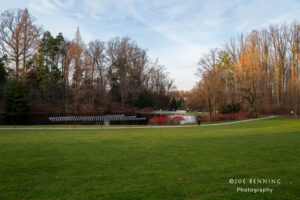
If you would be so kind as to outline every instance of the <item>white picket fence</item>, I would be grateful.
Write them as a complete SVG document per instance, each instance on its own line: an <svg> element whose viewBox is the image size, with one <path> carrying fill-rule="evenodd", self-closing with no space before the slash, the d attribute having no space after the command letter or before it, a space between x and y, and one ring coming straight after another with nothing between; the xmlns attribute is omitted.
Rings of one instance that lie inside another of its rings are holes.
<svg viewBox="0 0 300 200"><path fill-rule="evenodd" d="M109 123L115 121L121 121L119 122L126 121L135 121L146 120L146 117L127 116L123 115L106 115L104 116L61 116L49 117L49 121L53 124L60 123L65 123L84 122L93 122L95 123L100 122L98 123L103 122L103 124L107 125L111 124Z"/></svg>

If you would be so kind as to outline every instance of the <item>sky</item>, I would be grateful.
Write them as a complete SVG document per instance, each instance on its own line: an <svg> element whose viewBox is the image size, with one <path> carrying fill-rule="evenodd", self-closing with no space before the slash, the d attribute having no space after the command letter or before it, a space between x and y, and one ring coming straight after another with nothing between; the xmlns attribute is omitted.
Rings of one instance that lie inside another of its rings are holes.
<svg viewBox="0 0 300 200"><path fill-rule="evenodd" d="M271 24L275 24L290 23L296 20L300 22L300 0L202 0L91 0L0 0L1 6L0 13L7 9L18 8L28 8L29 12L36 18L36 23L42 26L44 30L49 30L54 36L61 31L66 38L71 39L74 37L77 27L79 27L83 40L87 43L91 40L98 39L103 41L107 41L116 36L122 37L125 36L129 37L133 40L140 46L148 51L149 57L153 60L158 59L160 64L164 65L169 73L170 77L174 78L177 88L185 90L191 89L199 79L195 74L198 68L197 64L202 55L207 52L212 48L222 48L225 42L237 36L242 32L247 33L254 29L259 29L267 27Z"/></svg>

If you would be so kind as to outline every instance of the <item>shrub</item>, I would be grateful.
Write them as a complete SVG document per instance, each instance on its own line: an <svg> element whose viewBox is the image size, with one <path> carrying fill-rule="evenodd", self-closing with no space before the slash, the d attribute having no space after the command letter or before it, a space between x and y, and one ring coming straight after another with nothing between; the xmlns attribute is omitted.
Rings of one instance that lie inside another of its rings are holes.
<svg viewBox="0 0 300 200"><path fill-rule="evenodd" d="M186 119L182 116L178 115L175 116L171 118L173 119L169 120L169 124L175 124L176 125L180 124L181 120L182 121Z"/></svg>
<svg viewBox="0 0 300 200"><path fill-rule="evenodd" d="M136 106L141 109L147 107L153 107L155 102L154 99L154 95L150 92L147 90L145 90L141 93L140 93L136 102Z"/></svg>
<svg viewBox="0 0 300 200"><path fill-rule="evenodd" d="M153 112L153 108L148 106L149 107L145 107L143 111L146 113L150 113Z"/></svg>
<svg viewBox="0 0 300 200"><path fill-rule="evenodd" d="M229 105L225 105L221 107L221 113L224 114L232 113L236 113L240 112L241 108L241 105L239 104L227 104Z"/></svg>
<svg viewBox="0 0 300 200"><path fill-rule="evenodd" d="M248 117L247 113L243 113L242 112L238 113L234 113L222 114L218 114L212 115L212 117L211 121L220 121L231 120L244 119L248 118ZM207 116L201 116L201 121L206 122L208 122L209 121L209 117ZM256 117L254 116L253 116L251 117Z"/></svg>
<svg viewBox="0 0 300 200"><path fill-rule="evenodd" d="M163 125L167 124L167 120L168 116L156 116L149 119L149 124L152 125Z"/></svg>

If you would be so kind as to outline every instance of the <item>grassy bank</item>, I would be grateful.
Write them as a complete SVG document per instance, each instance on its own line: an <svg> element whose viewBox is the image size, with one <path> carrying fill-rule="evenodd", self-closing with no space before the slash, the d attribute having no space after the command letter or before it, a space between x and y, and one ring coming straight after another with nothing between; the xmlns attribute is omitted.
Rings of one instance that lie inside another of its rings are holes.
<svg viewBox="0 0 300 200"><path fill-rule="evenodd" d="M112 130L0 130L0 199L131 199L258 199L297 199L300 195L300 176L299 172L300 164L300 130L300 121L277 118L264 120L213 127L199 127L168 129L134 129ZM243 179L256 178L275 178L281 180L281 184L246 185L236 185L228 183L231 178ZM241 187L263 188L268 187L273 189L273 193L245 193L237 192L236 187Z"/></svg>

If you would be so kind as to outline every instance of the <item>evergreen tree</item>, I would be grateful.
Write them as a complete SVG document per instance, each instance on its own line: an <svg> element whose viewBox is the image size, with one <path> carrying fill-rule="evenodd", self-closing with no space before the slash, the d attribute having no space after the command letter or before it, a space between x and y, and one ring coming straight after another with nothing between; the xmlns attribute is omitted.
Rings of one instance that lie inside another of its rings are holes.
<svg viewBox="0 0 300 200"><path fill-rule="evenodd" d="M47 31L44 34L41 40L39 49L37 53L33 57L29 65L30 71L28 72L27 81L30 85L32 87L38 91L41 95L41 97L47 100L47 102L53 102L54 97L56 96L59 91L60 87L63 83L62 74L58 66L60 58L60 50L62 43L64 40L62 35L60 34L55 38L52 37L51 33Z"/></svg>
<svg viewBox="0 0 300 200"><path fill-rule="evenodd" d="M136 104L137 107L141 109L147 107L153 107L154 105L154 95L150 92L146 90L143 91L143 92L139 94Z"/></svg>
<svg viewBox="0 0 300 200"><path fill-rule="evenodd" d="M178 108L177 102L175 98L173 97L169 106L169 110L174 111L176 111Z"/></svg>
<svg viewBox="0 0 300 200"><path fill-rule="evenodd" d="M8 79L4 89L4 101L5 111L8 112L12 112L18 114L25 114L28 110L28 100L29 88L26 83L23 82L19 80L13 79Z"/></svg>
<svg viewBox="0 0 300 200"><path fill-rule="evenodd" d="M3 58L0 58L0 97L2 93L2 89L7 80L8 74L5 69L4 66Z"/></svg>

